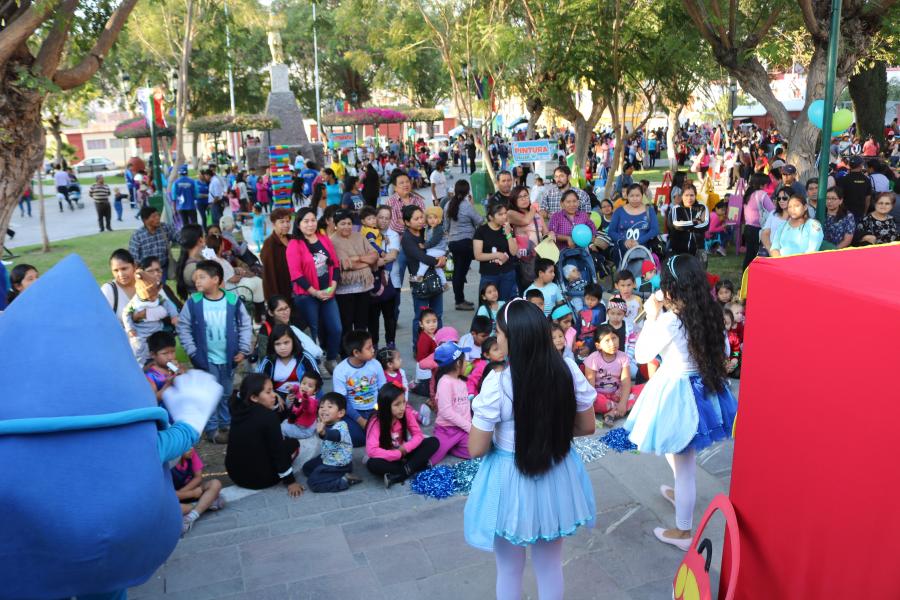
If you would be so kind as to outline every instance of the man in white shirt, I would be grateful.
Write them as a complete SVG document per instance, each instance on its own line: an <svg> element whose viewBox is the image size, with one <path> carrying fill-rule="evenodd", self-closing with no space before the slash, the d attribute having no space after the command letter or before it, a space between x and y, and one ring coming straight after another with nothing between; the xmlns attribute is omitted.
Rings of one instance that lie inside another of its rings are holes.
<svg viewBox="0 0 900 600"><path fill-rule="evenodd" d="M436 164L435 170L432 171L430 178L431 189L433 198L433 202L435 206L439 206L443 200L447 197L448 190L446 177L444 173L446 166L445 160L439 160Z"/></svg>
<svg viewBox="0 0 900 600"><path fill-rule="evenodd" d="M63 169L61 164L56 165L56 170L54 174L54 182L56 187L60 213L64 212L63 205L63 200L66 201L70 210L74 210L72 203L69 197L68 190L70 182L68 173Z"/></svg>
<svg viewBox="0 0 900 600"><path fill-rule="evenodd" d="M216 173L216 166L212 164L209 168L211 175L209 186L209 205L213 224L218 225L221 217L223 216L224 210L226 188L224 180Z"/></svg>

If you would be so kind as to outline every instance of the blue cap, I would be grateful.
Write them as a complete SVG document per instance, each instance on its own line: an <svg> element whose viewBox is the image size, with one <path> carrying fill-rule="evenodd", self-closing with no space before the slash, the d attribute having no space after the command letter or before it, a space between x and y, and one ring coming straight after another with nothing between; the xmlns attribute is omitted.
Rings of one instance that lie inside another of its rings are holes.
<svg viewBox="0 0 900 600"><path fill-rule="evenodd" d="M441 367L446 366L454 362L466 353L470 352L471 348L458 346L455 342L446 342L437 347L434 353L434 361Z"/></svg>
<svg viewBox="0 0 900 600"><path fill-rule="evenodd" d="M179 171L178 171L180 175L187 175L188 173L188 168L187 164L183 164L179 166Z"/></svg>

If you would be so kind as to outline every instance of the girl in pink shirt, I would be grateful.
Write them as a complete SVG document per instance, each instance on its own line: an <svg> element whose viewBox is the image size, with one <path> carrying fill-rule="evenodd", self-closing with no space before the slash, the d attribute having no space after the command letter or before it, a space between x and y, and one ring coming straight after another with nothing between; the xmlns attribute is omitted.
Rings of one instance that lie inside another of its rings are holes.
<svg viewBox="0 0 900 600"><path fill-rule="evenodd" d="M380 389L377 401L377 410L370 418L367 425L366 449L369 459L366 464L369 471L375 475L384 477L385 488L404 481L411 476L427 467L430 459L438 448L438 440L433 437L424 437L412 409L407 402L403 390L392 383L387 383Z"/></svg>
<svg viewBox="0 0 900 600"><path fill-rule="evenodd" d="M436 398L438 413L435 423L434 434L440 444L432 459L433 464L439 462L449 453L464 459L469 459L468 444L468 434L471 427L471 411L466 382L462 375L465 362L465 352L470 351L470 348L461 348L453 342L446 342L437 348L434 355L435 360L438 365Z"/></svg>

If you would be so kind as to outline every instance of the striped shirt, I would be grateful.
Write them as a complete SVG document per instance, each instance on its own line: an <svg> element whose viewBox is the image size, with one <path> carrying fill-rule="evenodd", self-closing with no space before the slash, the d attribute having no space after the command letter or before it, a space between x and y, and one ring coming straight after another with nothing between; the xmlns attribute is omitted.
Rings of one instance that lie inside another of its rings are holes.
<svg viewBox="0 0 900 600"><path fill-rule="evenodd" d="M89 196L97 202L108 202L111 195L111 191L108 185L99 183L94 183L89 189Z"/></svg>
<svg viewBox="0 0 900 600"><path fill-rule="evenodd" d="M399 234L403 233L405 229L404 223L402 217L402 209L407 205L413 205L417 206L424 211L425 207L425 202L422 196L415 192L411 192L408 203L405 206L398 193L396 193L389 197L386 204L390 207L392 215L390 227Z"/></svg>

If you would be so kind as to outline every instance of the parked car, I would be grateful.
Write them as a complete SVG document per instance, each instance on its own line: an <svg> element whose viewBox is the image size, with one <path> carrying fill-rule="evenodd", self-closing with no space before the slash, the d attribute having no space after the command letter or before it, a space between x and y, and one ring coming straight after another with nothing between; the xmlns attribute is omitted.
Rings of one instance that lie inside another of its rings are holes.
<svg viewBox="0 0 900 600"><path fill-rule="evenodd" d="M87 158L74 165L75 172L79 174L94 172L109 171L116 169L116 164L112 161L108 159L100 157L94 157L92 158Z"/></svg>

